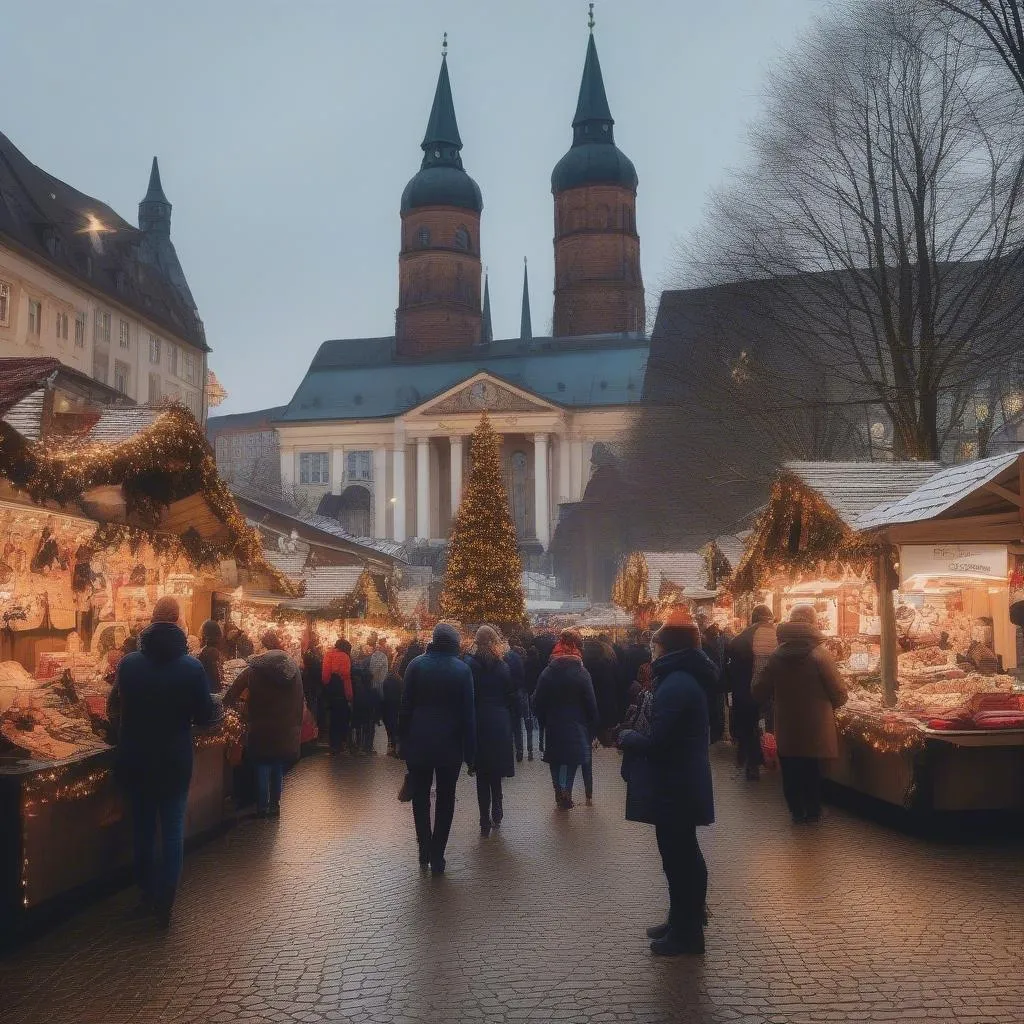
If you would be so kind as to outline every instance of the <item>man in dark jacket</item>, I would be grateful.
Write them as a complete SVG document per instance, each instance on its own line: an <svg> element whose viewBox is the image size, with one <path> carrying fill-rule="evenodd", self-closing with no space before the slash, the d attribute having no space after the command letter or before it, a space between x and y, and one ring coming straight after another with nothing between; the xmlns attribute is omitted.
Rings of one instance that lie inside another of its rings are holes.
<svg viewBox="0 0 1024 1024"><path fill-rule="evenodd" d="M709 756L709 722L705 689L716 680L715 668L701 649L700 633L695 625L679 623L662 626L652 638L654 688L649 732L627 731L618 740L627 758L642 758L649 764L651 788L649 803L670 896L670 911L666 923L648 929L652 954L669 956L704 952L703 929L708 878L706 865L697 838L696 827L714 822L713 792ZM624 765L628 786L641 775Z"/></svg>
<svg viewBox="0 0 1024 1024"><path fill-rule="evenodd" d="M515 692L516 700L511 710L513 716L512 727L516 761L523 762L524 742L523 732L525 724L526 742L529 753L529 759L533 761L533 747L532 724L530 720L529 701L526 689L525 662L525 651L517 639L513 639L503 659L508 669Z"/></svg>
<svg viewBox="0 0 1024 1024"><path fill-rule="evenodd" d="M405 674L399 723L400 750L407 763L411 783L413 812L421 866L430 865L433 875L443 874L446 864L444 855L454 814L456 786L463 762L472 767L476 753L476 730L472 672L461 658L460 636L454 626L439 622L425 653L410 664ZM435 776L437 793L433 827L430 818L430 792Z"/></svg>
<svg viewBox="0 0 1024 1024"><path fill-rule="evenodd" d="M134 831L135 870L142 893L140 912L155 913L162 926L168 926L182 869L185 813L193 764L192 725L210 725L218 716L219 708L212 698L203 664L188 654L186 636L178 624L180 609L174 597L160 598L153 609L151 625L142 632L138 651L122 658L108 703L108 715L117 739L115 773L131 799ZM158 819L161 833L161 856L158 866L155 851Z"/></svg>
<svg viewBox="0 0 1024 1024"><path fill-rule="evenodd" d="M301 734L304 700L301 671L295 661L283 650L279 635L271 629L260 639L266 653L253 657L224 696L225 705L235 703L247 695L248 754L255 767L257 784L257 817L279 817L284 767L298 759L301 751Z"/></svg>
<svg viewBox="0 0 1024 1024"><path fill-rule="evenodd" d="M752 683L776 645L773 611L765 605L758 605L752 611L750 625L726 645L723 685L731 695L732 703L731 732L737 743L739 764L744 768L747 780L758 781L763 760L760 730L761 708L752 693Z"/></svg>

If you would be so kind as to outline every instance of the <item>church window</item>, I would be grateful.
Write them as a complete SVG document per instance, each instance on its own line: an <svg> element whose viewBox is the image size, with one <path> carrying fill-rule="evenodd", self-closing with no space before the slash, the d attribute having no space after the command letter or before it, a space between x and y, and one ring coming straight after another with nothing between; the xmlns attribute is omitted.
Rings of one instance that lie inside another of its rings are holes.
<svg viewBox="0 0 1024 1024"><path fill-rule="evenodd" d="M351 481L357 480L367 481L372 479L372 453L368 451L349 451L347 455L347 479Z"/></svg>
<svg viewBox="0 0 1024 1024"><path fill-rule="evenodd" d="M0 280L0 327L10 327L11 290L11 284Z"/></svg>
<svg viewBox="0 0 1024 1024"><path fill-rule="evenodd" d="M330 484L329 469L329 452L315 452L313 453L300 453L299 482L303 484Z"/></svg>
<svg viewBox="0 0 1024 1024"><path fill-rule="evenodd" d="M34 335L38 336L41 334L42 308L41 302L34 300L29 300L29 307L28 330L30 335Z"/></svg>
<svg viewBox="0 0 1024 1024"><path fill-rule="evenodd" d="M470 237L468 231L464 225L460 225L455 232L455 247L462 250L469 250L471 246L470 241Z"/></svg>
<svg viewBox="0 0 1024 1024"><path fill-rule="evenodd" d="M86 314L81 312L76 314L74 332L74 343L76 347L83 348L85 344L86 324Z"/></svg>
<svg viewBox="0 0 1024 1024"><path fill-rule="evenodd" d="M431 237L429 229L425 227L420 227L418 234L418 242L420 247L423 248L430 246Z"/></svg>
<svg viewBox="0 0 1024 1024"><path fill-rule="evenodd" d="M120 392L127 395L129 391L130 368L129 365L119 360L115 360L114 367L114 387Z"/></svg>

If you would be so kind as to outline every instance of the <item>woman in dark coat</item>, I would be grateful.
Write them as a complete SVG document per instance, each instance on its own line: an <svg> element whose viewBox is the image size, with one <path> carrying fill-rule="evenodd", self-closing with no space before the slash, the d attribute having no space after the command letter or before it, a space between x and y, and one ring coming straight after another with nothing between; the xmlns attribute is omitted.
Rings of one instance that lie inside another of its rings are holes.
<svg viewBox="0 0 1024 1024"><path fill-rule="evenodd" d="M704 921L707 885L707 868L697 840L697 827L714 821L713 793L709 755L709 723L706 690L717 679L714 665L702 651L699 629L691 623L665 624L652 638L654 691L647 731L630 730L620 734L619 743L624 752L623 773L627 780L627 817L654 824L670 895L670 910L666 923L648 928L652 953L659 955L699 954L704 952Z"/></svg>
<svg viewBox="0 0 1024 1024"><path fill-rule="evenodd" d="M212 620L208 620L202 624L200 635L202 646L197 658L203 666L210 686L211 693L215 694L220 693L223 688L223 665L225 659L221 649L223 634L220 624Z"/></svg>
<svg viewBox="0 0 1024 1024"><path fill-rule="evenodd" d="M549 764L557 807L565 811L573 807L572 790L577 770L590 757L591 741L598 725L598 711L592 681L583 664L582 640L573 630L564 630L553 651L550 663L540 675L535 693L535 710L539 721L546 733L544 760Z"/></svg>
<svg viewBox="0 0 1024 1024"><path fill-rule="evenodd" d="M502 823L503 813L502 777L514 777L513 720L518 701L518 692L508 666L499 654L499 636L492 627L485 625L479 628L476 635L476 651L467 660L473 675L476 720L477 752L475 767L481 834L485 837Z"/></svg>

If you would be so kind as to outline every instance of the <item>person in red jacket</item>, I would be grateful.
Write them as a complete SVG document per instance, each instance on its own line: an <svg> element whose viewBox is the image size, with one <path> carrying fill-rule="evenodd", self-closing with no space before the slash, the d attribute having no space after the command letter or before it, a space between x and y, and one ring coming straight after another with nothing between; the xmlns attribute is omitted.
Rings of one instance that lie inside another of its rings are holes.
<svg viewBox="0 0 1024 1024"><path fill-rule="evenodd" d="M353 698L351 644L343 638L338 638L333 648L327 651L323 660L322 676L330 717L329 732L331 753L335 755L343 751L347 743L350 731L352 702Z"/></svg>

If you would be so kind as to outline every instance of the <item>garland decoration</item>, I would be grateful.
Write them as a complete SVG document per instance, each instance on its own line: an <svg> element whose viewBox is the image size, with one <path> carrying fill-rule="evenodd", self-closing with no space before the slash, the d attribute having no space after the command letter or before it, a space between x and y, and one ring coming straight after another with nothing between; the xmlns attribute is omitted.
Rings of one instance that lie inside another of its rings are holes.
<svg viewBox="0 0 1024 1024"><path fill-rule="evenodd" d="M846 740L870 747L876 751L885 754L914 752L924 747L925 737L919 725L914 721L895 715L871 715L840 708L836 713L836 723L838 731Z"/></svg>

